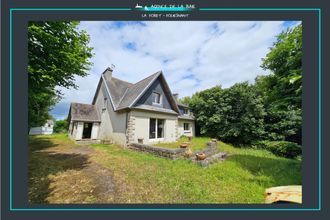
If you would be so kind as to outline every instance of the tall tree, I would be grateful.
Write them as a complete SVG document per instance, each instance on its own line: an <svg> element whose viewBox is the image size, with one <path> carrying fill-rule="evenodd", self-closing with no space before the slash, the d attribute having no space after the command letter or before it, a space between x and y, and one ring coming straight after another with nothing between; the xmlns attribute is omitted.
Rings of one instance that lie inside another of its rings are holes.
<svg viewBox="0 0 330 220"><path fill-rule="evenodd" d="M41 126L49 116L48 112L53 105L61 98L61 94L57 87L72 88L77 88L74 80L75 76L86 76L91 64L89 60L92 56L92 48L88 46L90 38L86 31L78 29L79 22L75 21L38 21L36 22L29 22L28 27L28 63L29 103L28 107L29 115L29 127L34 126Z"/></svg>
<svg viewBox="0 0 330 220"><path fill-rule="evenodd" d="M277 36L277 40L271 48L270 51L263 60L261 67L264 69L270 70L273 74L273 76L266 78L265 86L264 88L269 102L273 102L275 107L284 110L289 106L293 106L296 108L301 108L302 75L302 26L301 24L291 29L288 29Z"/></svg>
<svg viewBox="0 0 330 220"><path fill-rule="evenodd" d="M263 60L261 67L269 70L273 73L268 76L258 77L256 80L256 87L257 91L263 97L265 109L267 113L265 119L265 129L268 136L267 138L278 140L287 140L296 142L300 144L301 140L302 110L301 111L302 101L302 26L301 24L280 34L270 51Z"/></svg>

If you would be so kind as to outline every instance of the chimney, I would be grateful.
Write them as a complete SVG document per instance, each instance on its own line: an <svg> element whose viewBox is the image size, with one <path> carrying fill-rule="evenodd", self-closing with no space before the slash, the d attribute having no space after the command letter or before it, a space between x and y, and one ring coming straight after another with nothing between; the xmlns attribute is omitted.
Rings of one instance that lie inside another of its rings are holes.
<svg viewBox="0 0 330 220"><path fill-rule="evenodd" d="M109 67L103 72L103 76L104 76L106 80L111 80L112 76L113 70L115 67L112 63L111 67Z"/></svg>
<svg viewBox="0 0 330 220"><path fill-rule="evenodd" d="M178 101L178 98L179 94L178 93L174 93L172 94L175 100Z"/></svg>

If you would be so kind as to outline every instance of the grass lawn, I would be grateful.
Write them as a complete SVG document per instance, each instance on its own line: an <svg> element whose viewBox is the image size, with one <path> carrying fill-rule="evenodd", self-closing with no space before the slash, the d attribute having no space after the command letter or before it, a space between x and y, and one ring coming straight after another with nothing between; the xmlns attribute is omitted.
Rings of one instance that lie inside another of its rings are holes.
<svg viewBox="0 0 330 220"><path fill-rule="evenodd" d="M81 146L77 146L64 135L52 135L50 136L35 136L29 138L29 202L34 203L92 203L96 202L121 203L264 203L264 189L274 186L301 184L301 161L282 158L262 150L236 148L230 145L220 142L218 147L222 151L226 151L232 155L223 162L204 168L187 160L180 159L175 161L125 149L116 145L95 144L82 151ZM106 185L110 180L104 180L106 176L110 176L115 189L106 195L98 185ZM194 138L194 150L200 149L197 143L202 143L204 148L208 138ZM83 151L87 154L71 154ZM169 143L166 147L172 147Z"/></svg>
<svg viewBox="0 0 330 220"><path fill-rule="evenodd" d="M211 138L203 137L199 137L197 138L193 138L191 142L190 143L189 148L193 151L201 150L205 148L206 147L206 143L211 141ZM157 143L153 145L159 147L170 148L174 149L176 148L180 148L180 144L184 142L189 142L187 137L181 137L177 142L165 143Z"/></svg>

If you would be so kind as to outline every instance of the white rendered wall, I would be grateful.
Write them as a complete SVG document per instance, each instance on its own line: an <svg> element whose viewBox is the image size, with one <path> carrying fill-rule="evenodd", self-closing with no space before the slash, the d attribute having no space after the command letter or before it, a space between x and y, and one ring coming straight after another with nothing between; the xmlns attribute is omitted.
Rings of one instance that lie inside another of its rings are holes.
<svg viewBox="0 0 330 220"><path fill-rule="evenodd" d="M146 144L150 144L160 142L172 142L176 141L176 122L177 118L176 115L164 114L151 112L147 111L143 111L133 110L130 115L131 117L135 117L135 121L134 140L133 142L138 143L138 139L143 139L143 143ZM164 134L164 138L160 139L149 139L149 124L150 118L163 119L165 120Z"/></svg>
<svg viewBox="0 0 330 220"><path fill-rule="evenodd" d="M195 122L191 120L185 120L179 119L178 122L178 131L179 137L183 135L188 136L195 136ZM184 123L188 123L189 125L189 130L185 131L184 130Z"/></svg>
<svg viewBox="0 0 330 220"><path fill-rule="evenodd" d="M30 128L29 134L32 135L36 135L51 134L53 133L53 127L34 127Z"/></svg>
<svg viewBox="0 0 330 220"><path fill-rule="evenodd" d="M83 127L84 123L82 122L76 122L78 123L77 128L76 135L75 136L75 140L81 140L82 139L83 129L84 125Z"/></svg>
<svg viewBox="0 0 330 220"><path fill-rule="evenodd" d="M92 128L91 135L91 139L97 139L98 138L99 124L100 123L94 122Z"/></svg>

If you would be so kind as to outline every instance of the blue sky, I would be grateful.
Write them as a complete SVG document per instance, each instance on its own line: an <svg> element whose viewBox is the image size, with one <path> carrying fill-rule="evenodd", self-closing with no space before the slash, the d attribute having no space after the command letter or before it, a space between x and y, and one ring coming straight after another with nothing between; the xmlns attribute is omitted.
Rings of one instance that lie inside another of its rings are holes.
<svg viewBox="0 0 330 220"><path fill-rule="evenodd" d="M117 22L105 21L81 21L80 28L88 32L91 38L90 46L94 48L95 55L91 60L93 65L87 77L76 77L76 84L80 87L76 90L60 88L65 97L54 107L51 113L56 119L62 119L67 116L70 102L91 103L93 98L100 75L105 69L113 64L115 65L114 76L133 83L138 81L158 71L162 70L173 92L179 93L179 97L189 96L196 92L218 85L226 88L238 82L246 81L253 82L257 75L270 74L260 68L262 58L266 55L279 33L300 23L296 21L159 21L131 22L121 21Z"/></svg>

